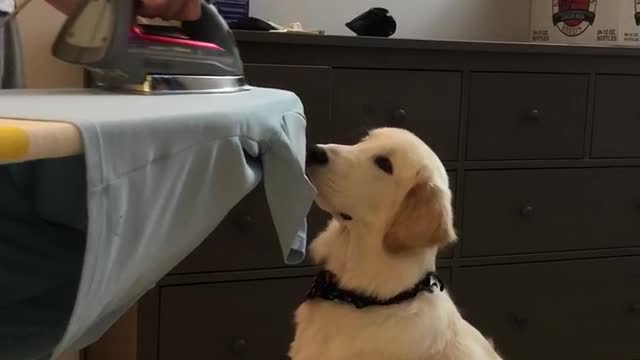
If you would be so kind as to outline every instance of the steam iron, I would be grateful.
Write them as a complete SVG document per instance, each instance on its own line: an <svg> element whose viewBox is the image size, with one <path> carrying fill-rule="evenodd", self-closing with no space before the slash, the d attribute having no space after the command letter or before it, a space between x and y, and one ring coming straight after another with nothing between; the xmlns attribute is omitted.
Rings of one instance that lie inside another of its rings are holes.
<svg viewBox="0 0 640 360"><path fill-rule="evenodd" d="M244 76L243 67L233 34L214 6L201 0L201 18L195 21L185 21L178 27L138 24L136 13L137 0L85 0L65 22L53 46L53 55L63 61L84 66L90 73L94 85L103 89L147 94L204 93L215 92L235 92L249 89Z"/></svg>

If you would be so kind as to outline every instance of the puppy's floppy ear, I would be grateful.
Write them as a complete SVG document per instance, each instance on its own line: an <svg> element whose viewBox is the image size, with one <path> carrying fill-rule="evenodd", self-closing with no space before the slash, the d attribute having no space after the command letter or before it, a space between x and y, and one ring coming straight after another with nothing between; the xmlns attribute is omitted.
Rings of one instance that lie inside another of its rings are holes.
<svg viewBox="0 0 640 360"><path fill-rule="evenodd" d="M386 250L392 253L400 253L413 250L418 248L435 246L442 247L455 240L456 236L453 224L453 217L451 203L451 194L448 189L444 189L428 181L421 181L413 186L407 193L395 218L385 235L383 244Z"/></svg>

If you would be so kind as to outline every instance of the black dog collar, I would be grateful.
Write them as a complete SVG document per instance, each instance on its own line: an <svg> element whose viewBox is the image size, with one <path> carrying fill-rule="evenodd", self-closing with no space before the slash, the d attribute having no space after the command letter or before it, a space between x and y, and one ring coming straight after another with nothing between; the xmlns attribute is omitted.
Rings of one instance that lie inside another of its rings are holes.
<svg viewBox="0 0 640 360"><path fill-rule="evenodd" d="M307 293L306 299L322 299L339 303L349 304L359 309L371 306L381 306L397 304L413 299L421 292L433 293L437 290L444 291L444 284L435 272L429 272L412 288L402 292L392 298L385 300L381 300L377 298L349 290L341 289L338 284L335 274L328 271L321 271L317 275L312 286Z"/></svg>

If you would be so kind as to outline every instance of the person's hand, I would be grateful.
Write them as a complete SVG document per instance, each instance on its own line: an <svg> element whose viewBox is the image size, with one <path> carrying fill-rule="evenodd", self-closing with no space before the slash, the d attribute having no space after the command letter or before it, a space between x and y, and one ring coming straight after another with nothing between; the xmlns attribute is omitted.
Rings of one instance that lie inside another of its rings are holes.
<svg viewBox="0 0 640 360"><path fill-rule="evenodd" d="M141 0L139 11L139 15L148 18L161 18L165 20L197 20L200 16L201 9L200 4L200 0ZM79 0L47 0L47 2L64 14L69 15L81 1Z"/></svg>

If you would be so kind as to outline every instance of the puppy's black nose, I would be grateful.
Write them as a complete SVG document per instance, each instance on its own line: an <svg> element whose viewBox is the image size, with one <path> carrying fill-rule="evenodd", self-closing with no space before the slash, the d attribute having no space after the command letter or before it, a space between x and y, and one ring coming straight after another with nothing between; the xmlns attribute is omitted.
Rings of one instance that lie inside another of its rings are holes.
<svg viewBox="0 0 640 360"><path fill-rule="evenodd" d="M325 150L321 147L317 145L312 145L307 148L306 159L306 166L322 165L326 165L329 160L328 156Z"/></svg>

